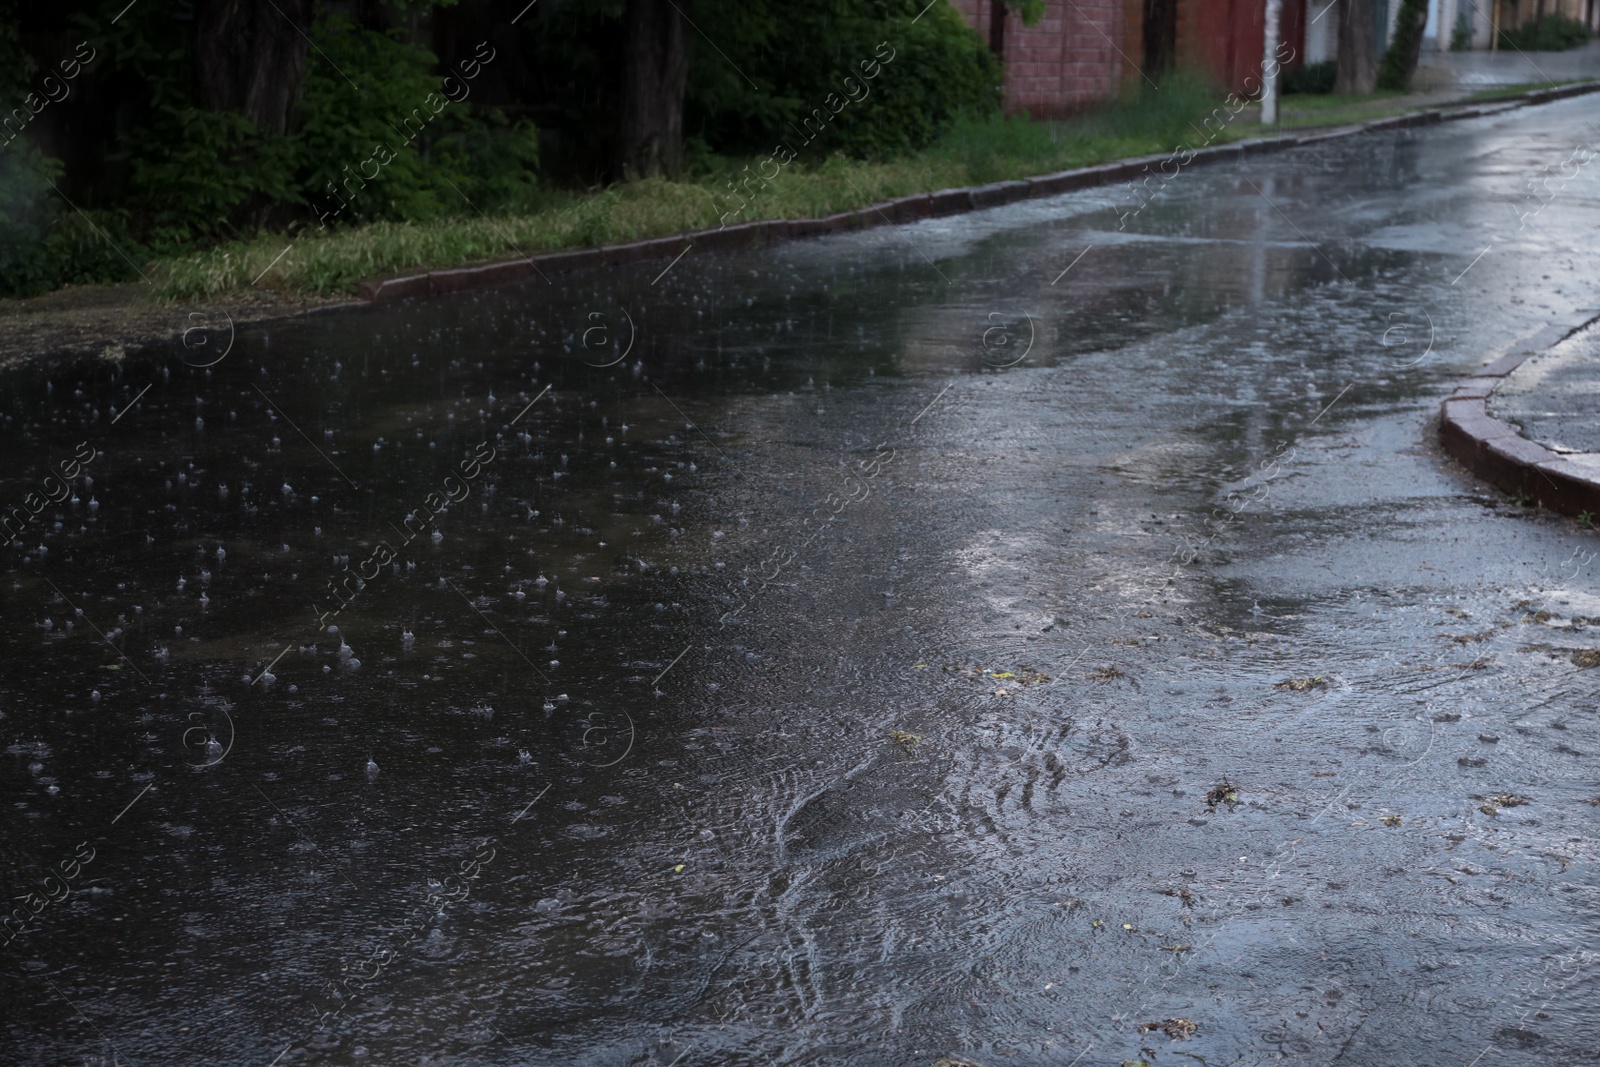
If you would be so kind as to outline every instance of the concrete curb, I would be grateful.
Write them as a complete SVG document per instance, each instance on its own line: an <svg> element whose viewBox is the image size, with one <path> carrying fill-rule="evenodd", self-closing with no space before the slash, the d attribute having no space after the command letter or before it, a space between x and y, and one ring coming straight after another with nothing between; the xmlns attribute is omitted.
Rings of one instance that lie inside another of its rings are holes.
<svg viewBox="0 0 1600 1067"><path fill-rule="evenodd" d="M1597 320L1575 326L1549 326L1508 353L1485 365L1458 387L1442 406L1439 434L1444 449L1478 477L1510 494L1520 494L1536 502L1538 506L1573 516L1583 514L1600 515L1600 454L1554 452L1523 437L1515 426L1489 414L1487 403L1496 388L1525 361L1543 352Z"/></svg>
<svg viewBox="0 0 1600 1067"><path fill-rule="evenodd" d="M708 249L746 249L851 230L972 212L1009 203L1127 181L1173 157L1169 154L1118 161L1039 177L905 196L857 210L818 219L766 220L598 248L555 252L491 264L363 282L356 293L363 301L376 302L502 286L560 273L653 260L671 260L691 244ZM1447 113L1431 109L1313 133L1254 139L1196 149L1186 168L1247 158L1364 133L1435 124L1600 91L1600 80L1547 90L1532 91L1492 105L1466 107Z"/></svg>

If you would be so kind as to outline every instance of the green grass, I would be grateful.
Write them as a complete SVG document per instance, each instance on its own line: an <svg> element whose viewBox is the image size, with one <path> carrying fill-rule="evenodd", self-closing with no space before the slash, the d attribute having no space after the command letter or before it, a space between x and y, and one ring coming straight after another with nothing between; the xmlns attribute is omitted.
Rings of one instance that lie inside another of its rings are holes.
<svg viewBox="0 0 1600 1067"><path fill-rule="evenodd" d="M1474 91L1466 99L1472 102L1483 102L1512 97L1527 92L1553 88L1590 81L1591 79L1569 79L1558 81L1544 81L1532 83L1521 83Z"/></svg>
<svg viewBox="0 0 1600 1067"><path fill-rule="evenodd" d="M1286 97L1280 101L1279 124L1285 127L1332 126L1363 122L1415 109L1414 95L1390 89L1366 94L1298 94Z"/></svg>

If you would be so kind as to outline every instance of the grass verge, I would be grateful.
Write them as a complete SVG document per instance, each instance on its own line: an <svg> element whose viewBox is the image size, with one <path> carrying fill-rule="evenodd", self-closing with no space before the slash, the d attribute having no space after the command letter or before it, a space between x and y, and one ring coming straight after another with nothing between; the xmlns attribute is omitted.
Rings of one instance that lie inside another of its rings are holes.
<svg viewBox="0 0 1600 1067"><path fill-rule="evenodd" d="M1215 133L1201 131L1205 116L1227 117L1220 93L1195 80L1172 79L1157 92L1138 93L1075 119L1051 123L1000 117L962 122L933 147L903 159L879 162L849 160L839 156L795 160L763 186L752 181L744 197L729 193L730 180L759 172L758 159L723 159L682 180L651 179L580 193L552 193L541 210L488 217L474 212L425 222L386 222L286 235L268 234L154 262L149 271L158 301L210 300L255 286L285 293L324 295L352 292L362 280L416 270L439 270L547 252L658 237L729 223L824 216L904 195L1013 179L1208 143L1225 143L1273 133L1259 124L1254 106L1241 111ZM1290 96L1282 103L1280 128L1338 125L1404 113L1427 101L1415 94L1382 93L1365 96Z"/></svg>

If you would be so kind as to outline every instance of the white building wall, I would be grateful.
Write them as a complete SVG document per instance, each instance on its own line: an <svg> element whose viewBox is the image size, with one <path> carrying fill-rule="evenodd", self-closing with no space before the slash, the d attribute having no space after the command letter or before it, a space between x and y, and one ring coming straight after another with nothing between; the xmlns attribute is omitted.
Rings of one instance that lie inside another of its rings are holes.
<svg viewBox="0 0 1600 1067"><path fill-rule="evenodd" d="M1337 58L1339 0L1308 0L1305 40L1306 55L1305 60L1307 64L1333 61Z"/></svg>

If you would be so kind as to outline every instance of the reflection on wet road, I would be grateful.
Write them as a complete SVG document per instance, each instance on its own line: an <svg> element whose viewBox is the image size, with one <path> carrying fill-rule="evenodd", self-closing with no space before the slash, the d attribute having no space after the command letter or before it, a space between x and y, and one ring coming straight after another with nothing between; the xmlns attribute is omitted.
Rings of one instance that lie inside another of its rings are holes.
<svg viewBox="0 0 1600 1067"><path fill-rule="evenodd" d="M247 333L211 368L172 353L10 375L4 397L4 501L27 505L5 560L0 719L6 818L0 862L18 909L5 925L0 1061L21 1064L908 1064L954 1055L988 1064L1118 1063L1188 1051L1213 1064L1577 1063L1594 1054L1597 993L1595 629L1593 535L1500 501L1443 460L1428 420L1465 371L1549 323L1593 316L1600 200L1577 186L1518 230L1522 181L1567 154L1594 106L1584 98L1494 118L1360 138L1181 176L1121 231L1112 189L909 226L637 271L303 319Z"/></svg>

